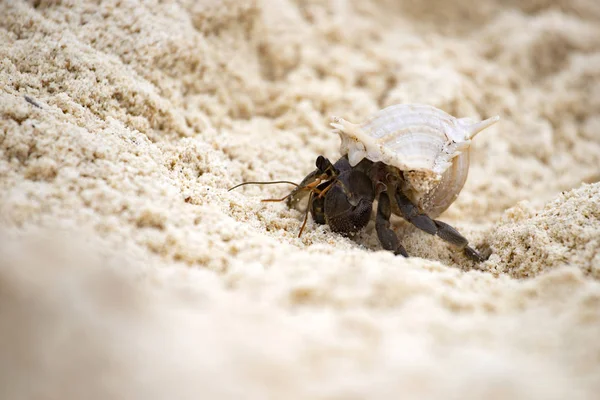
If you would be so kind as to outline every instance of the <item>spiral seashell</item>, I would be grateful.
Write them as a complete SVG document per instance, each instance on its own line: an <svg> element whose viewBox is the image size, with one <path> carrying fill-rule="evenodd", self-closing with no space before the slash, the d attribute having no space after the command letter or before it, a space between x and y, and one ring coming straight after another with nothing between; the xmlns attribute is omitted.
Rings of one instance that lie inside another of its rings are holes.
<svg viewBox="0 0 600 400"><path fill-rule="evenodd" d="M340 152L347 156L351 165L355 167L364 157L374 162L380 161L403 171L407 186L404 190L424 211L433 216L439 215L455 200L463 186L467 176L469 165L469 148L472 140L479 132L499 121L499 115L477 123L469 118L456 118L432 106L417 104L402 104L388 107L377 112L361 124L353 124L339 117L333 117L332 125L341 138Z"/></svg>

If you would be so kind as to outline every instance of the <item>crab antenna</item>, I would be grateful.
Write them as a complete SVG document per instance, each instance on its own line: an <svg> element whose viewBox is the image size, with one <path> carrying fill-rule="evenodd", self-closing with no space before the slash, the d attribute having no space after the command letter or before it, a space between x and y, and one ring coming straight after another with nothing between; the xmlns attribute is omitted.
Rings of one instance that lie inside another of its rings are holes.
<svg viewBox="0 0 600 400"><path fill-rule="evenodd" d="M496 116L489 118L480 122L472 124L467 127L467 131L469 132L469 139L473 139L478 133L494 124L499 121L500 117L499 116Z"/></svg>
<svg viewBox="0 0 600 400"><path fill-rule="evenodd" d="M234 190L235 189L241 186L252 184L262 185L277 184L282 184L282 183L294 185L294 186L299 187L299 185L293 182L289 181L282 180L280 181L269 181L265 182L255 181L244 182L234 186L234 187L229 188L228 191Z"/></svg>

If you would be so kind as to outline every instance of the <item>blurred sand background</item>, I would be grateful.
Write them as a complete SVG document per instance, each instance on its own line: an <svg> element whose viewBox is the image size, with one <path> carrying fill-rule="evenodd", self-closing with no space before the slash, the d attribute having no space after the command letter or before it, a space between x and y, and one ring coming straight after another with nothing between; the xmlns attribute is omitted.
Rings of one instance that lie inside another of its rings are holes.
<svg viewBox="0 0 600 400"><path fill-rule="evenodd" d="M600 17L598 0L460 1L328 0L34 1L0 1L0 396L4 399L568 399L594 399L600 391ZM346 239L310 222L301 239L296 238L303 213L259 199L284 196L287 186L246 187L230 193L227 188L245 180L301 179L312 170L317 154L338 158L339 139L328 126L330 114L356 122L384 106L408 102L429 103L459 117L501 115L502 121L477 137L468 181L458 201L440 218L456 226L475 246L490 245L494 252L489 260L476 266L437 239L415 231L403 239L409 260L381 251L372 224L355 239Z"/></svg>

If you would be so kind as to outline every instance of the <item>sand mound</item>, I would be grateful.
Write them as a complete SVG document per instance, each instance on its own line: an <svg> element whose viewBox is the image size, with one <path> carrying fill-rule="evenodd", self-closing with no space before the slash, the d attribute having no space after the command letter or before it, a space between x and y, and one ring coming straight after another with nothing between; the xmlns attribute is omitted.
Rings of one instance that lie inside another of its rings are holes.
<svg viewBox="0 0 600 400"><path fill-rule="evenodd" d="M600 17L598 2L415 1L209 1L149 2L134 0L113 2L7 1L0 4L0 327L0 398L11 398L285 398L532 399L595 398L600 388ZM327 125L330 114L356 122L384 106L405 102L429 103L457 116L486 117L499 114L503 120L477 137L469 179L459 199L441 218L455 226L476 245L489 245L494 252L489 260L477 266L439 240L414 231L402 239L412 258L406 259L381 251L372 225L352 240L310 222L302 238L296 238L303 213L258 200L285 195L287 188L270 186L226 190L244 180L301 179L312 170L316 156L338 157L339 139Z"/></svg>

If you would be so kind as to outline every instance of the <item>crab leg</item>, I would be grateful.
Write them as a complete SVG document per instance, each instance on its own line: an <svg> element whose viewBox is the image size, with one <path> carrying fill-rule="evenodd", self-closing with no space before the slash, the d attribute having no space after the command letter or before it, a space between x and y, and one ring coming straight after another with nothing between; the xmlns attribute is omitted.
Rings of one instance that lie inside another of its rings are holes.
<svg viewBox="0 0 600 400"><path fill-rule="evenodd" d="M445 241L461 249L468 258L474 261L485 261L486 258L480 254L474 249L468 246L468 240L463 236L453 227L441 221L431 219L430 217L423 213L398 189L395 195L398 206L403 217L404 218L418 228L432 235L436 235Z"/></svg>
<svg viewBox="0 0 600 400"><path fill-rule="evenodd" d="M387 192L384 191L379 193L378 200L378 206L376 218L376 229L380 243L385 250L393 251L395 255L400 254L405 257L408 257L408 254L404 248L400 243L398 237L390 227L390 221L391 213L390 200Z"/></svg>

